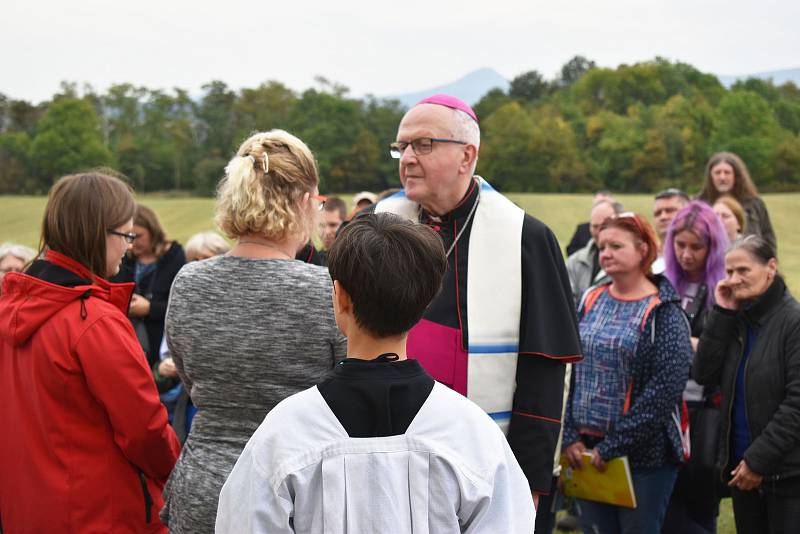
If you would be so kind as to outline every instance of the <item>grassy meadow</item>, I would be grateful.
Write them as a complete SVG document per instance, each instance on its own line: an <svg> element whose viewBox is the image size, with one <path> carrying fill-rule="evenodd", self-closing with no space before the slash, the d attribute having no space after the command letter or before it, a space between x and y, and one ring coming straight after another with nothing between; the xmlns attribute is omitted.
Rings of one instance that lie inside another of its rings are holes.
<svg viewBox="0 0 800 534"><path fill-rule="evenodd" d="M800 295L800 233L797 228L800 221L800 193L788 194L769 194L764 196L778 240L780 267L795 295ZM528 212L542 220L552 228L563 247L568 242L577 223L587 220L590 207L590 196L571 194L512 194L508 196ZM214 200L206 198L176 198L144 195L140 197L141 202L153 208L159 215L170 236L183 244L193 233L213 229ZM0 243L10 241L36 247L45 203L45 197L9 196L0 196ZM617 197L627 210L633 211L650 216L652 208L652 195L622 195Z"/></svg>

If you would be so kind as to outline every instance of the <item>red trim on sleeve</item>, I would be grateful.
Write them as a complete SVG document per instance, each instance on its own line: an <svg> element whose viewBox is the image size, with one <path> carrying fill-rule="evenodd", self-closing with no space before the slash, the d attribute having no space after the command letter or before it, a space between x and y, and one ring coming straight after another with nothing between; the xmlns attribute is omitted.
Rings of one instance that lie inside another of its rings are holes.
<svg viewBox="0 0 800 534"><path fill-rule="evenodd" d="M623 415L627 415L630 409L632 397L632 388L633 382L631 382L628 387L627 390L623 408Z"/></svg>
<svg viewBox="0 0 800 534"><path fill-rule="evenodd" d="M583 354L573 355L552 355L544 353L536 352L519 352L518 355L534 356L538 356L546 358L560 361L566 363L575 363L579 362L583 360Z"/></svg>
<svg viewBox="0 0 800 534"><path fill-rule="evenodd" d="M541 420L558 424L561 424L561 420L546 417L527 413L519 411L513 411L512 414L530 418L535 419Z"/></svg>

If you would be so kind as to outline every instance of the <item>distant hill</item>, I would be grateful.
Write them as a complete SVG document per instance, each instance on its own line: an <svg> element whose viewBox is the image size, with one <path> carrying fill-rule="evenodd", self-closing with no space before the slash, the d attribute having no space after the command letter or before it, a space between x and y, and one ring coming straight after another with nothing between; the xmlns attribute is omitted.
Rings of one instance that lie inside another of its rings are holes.
<svg viewBox="0 0 800 534"><path fill-rule="evenodd" d="M438 93L444 93L456 96L460 98L470 105L475 105L490 89L499 88L507 92L510 82L491 68L483 68L472 72L453 82L417 92L382 96L381 98L398 100L406 107L410 107L425 97Z"/></svg>
<svg viewBox="0 0 800 534"><path fill-rule="evenodd" d="M469 104L474 106L490 89L499 88L507 92L510 82L492 68L482 68L467 74L456 81L416 92L381 96L380 98L398 100L406 107L410 107L423 98L438 93L444 93L457 96ZM790 81L800 86L800 68L736 75L717 75L721 83L728 88L738 81L750 78L770 79L778 86Z"/></svg>
<svg viewBox="0 0 800 534"><path fill-rule="evenodd" d="M793 82L800 87L800 67L793 69L789 69L774 71L751 74L737 75L730 75L718 76L721 83L726 87L730 87L738 81L750 78L757 78L765 80L771 79L775 85L781 85L789 81Z"/></svg>

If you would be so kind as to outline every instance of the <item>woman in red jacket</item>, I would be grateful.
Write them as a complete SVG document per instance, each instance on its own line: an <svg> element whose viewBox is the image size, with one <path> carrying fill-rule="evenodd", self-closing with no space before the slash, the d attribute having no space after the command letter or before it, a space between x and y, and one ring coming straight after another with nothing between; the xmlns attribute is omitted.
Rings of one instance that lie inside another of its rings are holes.
<svg viewBox="0 0 800 534"><path fill-rule="evenodd" d="M161 489L177 459L179 445L162 406L141 348L126 315L134 284L111 284L105 280L118 272L120 261L132 242L132 220L135 204L129 188L119 179L100 174L90 173L63 177L51 188L42 227L43 255L23 273L10 273L4 278L0 309L0 427L4 436L0 441L0 517L4 532L166 532L157 515L162 504Z"/></svg>

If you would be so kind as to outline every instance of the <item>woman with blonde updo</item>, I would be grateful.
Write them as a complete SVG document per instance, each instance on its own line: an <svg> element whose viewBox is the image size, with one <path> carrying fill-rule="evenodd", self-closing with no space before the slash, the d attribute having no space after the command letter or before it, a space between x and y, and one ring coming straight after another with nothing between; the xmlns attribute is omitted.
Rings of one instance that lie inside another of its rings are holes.
<svg viewBox="0 0 800 534"><path fill-rule="evenodd" d="M301 140L279 129L247 138L228 165L217 192L217 224L235 244L228 254L187 264L177 276L172 289L166 321L166 339L177 370L197 409L183 452L165 490L166 503L161 515L171 532L213 533L220 489L246 443L265 416L281 399L318 383L345 353L345 341L336 328L331 301L332 282L325 268L294 260L296 251L307 242L316 223L318 207L318 170L312 153Z"/></svg>

